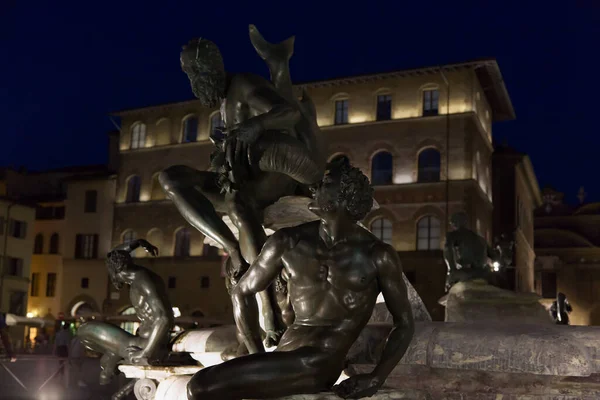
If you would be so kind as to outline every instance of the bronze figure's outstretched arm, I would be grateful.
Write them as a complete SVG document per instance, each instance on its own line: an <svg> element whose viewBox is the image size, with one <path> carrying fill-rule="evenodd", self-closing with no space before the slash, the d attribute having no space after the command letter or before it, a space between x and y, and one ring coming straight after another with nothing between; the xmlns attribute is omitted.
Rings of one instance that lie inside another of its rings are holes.
<svg viewBox="0 0 600 400"><path fill-rule="evenodd" d="M268 239L258 257L243 276L238 283L232 290L232 296L234 308L234 316L238 329L244 338L247 347L250 353L264 352L258 321L258 307L255 295L267 289L272 282L276 279L281 270L281 258L285 252L290 246L291 241L285 230L279 230Z"/></svg>
<svg viewBox="0 0 600 400"><path fill-rule="evenodd" d="M130 253L140 247L144 248L144 250L154 256L158 256L158 249L154 246L144 239L137 239L130 242L121 244L112 249L112 251L125 251Z"/></svg>

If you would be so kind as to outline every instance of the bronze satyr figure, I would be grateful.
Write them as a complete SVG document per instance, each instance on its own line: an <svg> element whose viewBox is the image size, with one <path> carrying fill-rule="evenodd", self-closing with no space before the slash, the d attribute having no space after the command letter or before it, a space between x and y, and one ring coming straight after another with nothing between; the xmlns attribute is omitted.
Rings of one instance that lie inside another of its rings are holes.
<svg viewBox="0 0 600 400"><path fill-rule="evenodd" d="M158 249L145 240L139 239L127 244L120 245L108 253L106 261L110 278L114 286L119 290L126 285L130 286L130 300L140 321L140 326L135 336L112 324L94 321L86 322L78 329L77 334L83 345L93 351L103 354L100 364L102 369L100 379L100 384L108 384L117 371L117 365L124 360L129 364L145 365L159 361L168 355L169 333L174 321L174 317L163 280L153 272L143 267L134 264L130 252L141 247L154 256L158 256Z"/></svg>
<svg viewBox="0 0 600 400"><path fill-rule="evenodd" d="M491 248L483 237L468 228L467 229L468 218L465 212L459 212L452 215L450 221L450 225L452 229L447 235L444 251L444 258L448 269L446 283L447 292L455 283L478 279L491 280L492 269L488 260L498 260L499 255L497 251Z"/></svg>
<svg viewBox="0 0 600 400"><path fill-rule="evenodd" d="M262 223L265 208L285 196L295 195L303 191L308 194L308 186L316 183L321 179L325 165L314 106L306 94L301 101L293 93L289 70L289 60L293 52L293 37L277 45L266 42L254 26L250 26L250 38L259 55L265 60L271 72L272 82L253 74L226 74L219 48L207 39L196 39L189 42L181 53L181 66L188 76L194 93L204 107L221 106L221 112L226 128L224 137L210 136L217 149L212 155L209 171L200 171L181 165L169 167L160 173L159 180L168 197L172 200L182 215L191 225L223 247L229 256L228 267L228 288L237 282L257 256L266 239ZM268 344L273 345L277 343L285 326L278 308L275 290L261 293ZM222 219L222 214L227 214L239 231L239 242Z"/></svg>
<svg viewBox="0 0 600 400"><path fill-rule="evenodd" d="M258 257L236 286L232 289L236 323L250 348L258 350L254 353L201 370L194 375L188 385L188 398L200 400L229 400L274 398L296 394L307 394L330 390L343 370L347 353L371 317L379 292L383 293L394 322L379 363L371 373L353 376L334 387L333 391L343 398L359 398L375 394L407 350L414 332L413 316L402 276L402 268L396 251L356 223L371 210L373 191L366 176L345 161L330 165L322 181L317 187L310 208L321 220L289 228L280 229L269 238ZM265 290L281 273L286 270L288 293L296 319L283 335L275 352L265 352L261 342L256 293Z"/></svg>

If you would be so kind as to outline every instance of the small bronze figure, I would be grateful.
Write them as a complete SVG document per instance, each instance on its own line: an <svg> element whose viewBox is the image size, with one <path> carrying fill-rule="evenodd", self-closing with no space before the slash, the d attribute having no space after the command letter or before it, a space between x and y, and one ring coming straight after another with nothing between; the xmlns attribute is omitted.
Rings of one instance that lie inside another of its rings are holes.
<svg viewBox="0 0 600 400"><path fill-rule="evenodd" d="M108 323L92 321L84 323L77 331L77 335L83 345L93 351L103 354L100 364L102 369L100 379L100 384L108 384L117 371L117 365L123 360L132 364L147 365L151 362L158 361L168 354L169 333L173 325L174 319L173 313L162 278L148 269L134 264L130 252L141 247L153 256L158 256L158 249L143 239L139 239L127 244L123 244L113 249L107 256L106 262L110 278L114 286L119 290L126 285L130 286L129 294L131 302L140 321L138 332L135 336L116 326Z"/></svg>
<svg viewBox="0 0 600 400"><path fill-rule="evenodd" d="M334 387L333 391L343 398L359 398L375 394L407 350L414 332L414 322L400 263L397 253L394 249L357 224L371 209L373 191L366 176L345 161L330 165L322 181L316 190L310 208L321 220L277 231L267 241L255 262L232 290L236 322L250 348L258 350L252 354L201 370L194 375L188 385L188 398L202 400L229 400L273 398L296 394L316 393L331 389L343 370L347 353L371 317L378 295L382 292L393 318L394 326L388 338L379 363L371 373L353 376ZM284 334L276 350L270 353L265 353L261 342L256 294L269 286L284 270L288 279L288 293L296 319Z"/></svg>
<svg viewBox="0 0 600 400"><path fill-rule="evenodd" d="M283 197L307 191L308 185L317 183L322 177L325 161L314 106L306 94L301 101L294 96L289 71L289 60L293 53L293 37L277 45L266 42L254 26L250 26L250 38L258 53L268 63L273 82L253 74L226 74L219 48L207 39L193 39L182 49L181 66L188 76L194 93L205 107L221 106L221 111L226 127L224 138L211 137L218 148L211 158L210 171L200 171L181 165L169 167L160 173L159 180L167 195L190 224L224 248L230 258L228 265L229 286L237 282L257 256L266 239L263 223L264 209ZM285 327L278 309L277 294L271 290L261 293L268 342L276 344ZM239 231L239 242L223 220L221 214L227 214Z"/></svg>
<svg viewBox="0 0 600 400"><path fill-rule="evenodd" d="M489 281L493 270L493 266L489 264L489 260L498 262L499 253L494 249L492 249L484 238L475 232L467 228L468 218L465 212L461 212L451 215L450 223L452 230L447 234L444 252L444 258L447 265L448 271L446 283L446 291L449 291L452 286L458 282L476 279L482 279Z"/></svg>
<svg viewBox="0 0 600 400"><path fill-rule="evenodd" d="M570 320L569 313L572 312L572 307L568 301L565 294L561 292L557 293L557 298L552 304L550 310L551 315L556 324L561 325L570 325Z"/></svg>

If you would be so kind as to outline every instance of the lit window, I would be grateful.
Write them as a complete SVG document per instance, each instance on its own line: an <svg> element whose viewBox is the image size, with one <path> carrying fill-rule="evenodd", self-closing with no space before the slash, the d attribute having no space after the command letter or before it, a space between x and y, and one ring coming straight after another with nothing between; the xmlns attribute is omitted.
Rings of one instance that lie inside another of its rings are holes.
<svg viewBox="0 0 600 400"><path fill-rule="evenodd" d="M348 121L349 101L346 99L342 100L337 100L335 103L335 125L346 124L348 123Z"/></svg>
<svg viewBox="0 0 600 400"><path fill-rule="evenodd" d="M373 234L382 241L388 244L392 244L392 234L393 230L391 221L387 219L383 218L379 218L372 222L370 229Z"/></svg>
<svg viewBox="0 0 600 400"><path fill-rule="evenodd" d="M383 185L392 184L393 170L393 158L390 152L382 151L375 155L372 159L371 166L371 183L374 185Z"/></svg>
<svg viewBox="0 0 600 400"><path fill-rule="evenodd" d="M439 101L439 92L436 88L431 90L423 90L423 116L438 115Z"/></svg>
<svg viewBox="0 0 600 400"><path fill-rule="evenodd" d="M392 96L388 94L386 95L381 95L377 96L377 121L386 120L391 120L392 100Z"/></svg>
<svg viewBox="0 0 600 400"><path fill-rule="evenodd" d="M189 256L190 252L190 232L188 228L182 228L177 231L175 238L174 256L179 257L184 257Z"/></svg>
<svg viewBox="0 0 600 400"><path fill-rule="evenodd" d="M127 181L127 185L126 202L130 203L139 202L140 198L141 182L141 178L136 175L130 177Z"/></svg>
<svg viewBox="0 0 600 400"><path fill-rule="evenodd" d="M440 243L441 231L439 219L433 216L425 216L420 219L417 225L417 250L435 250L440 249Z"/></svg>
<svg viewBox="0 0 600 400"><path fill-rule="evenodd" d="M131 149L136 149L141 148L145 146L146 134L146 125L142 123L138 123L133 126L131 136Z"/></svg>
<svg viewBox="0 0 600 400"><path fill-rule="evenodd" d="M123 235L123 244L129 244L136 240L136 233L132 230L127 230Z"/></svg>
<svg viewBox="0 0 600 400"><path fill-rule="evenodd" d="M439 151L433 148L429 148L424 150L419 153L418 162L418 182L436 182L440 180L440 176L441 158Z"/></svg>
<svg viewBox="0 0 600 400"><path fill-rule="evenodd" d="M197 117L193 116L185 119L183 125L183 133L182 140L184 143L195 142L197 138L198 126L198 121Z"/></svg>

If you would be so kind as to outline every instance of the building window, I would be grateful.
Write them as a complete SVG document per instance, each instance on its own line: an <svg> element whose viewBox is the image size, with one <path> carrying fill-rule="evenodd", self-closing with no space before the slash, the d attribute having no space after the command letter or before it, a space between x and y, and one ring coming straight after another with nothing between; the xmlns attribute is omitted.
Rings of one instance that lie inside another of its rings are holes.
<svg viewBox="0 0 600 400"><path fill-rule="evenodd" d="M556 272L550 271L541 271L542 298L556 298L557 294L557 276Z"/></svg>
<svg viewBox="0 0 600 400"><path fill-rule="evenodd" d="M388 94L384 95L377 95L377 107L376 116L378 121L387 120L391 120L392 110L392 96Z"/></svg>
<svg viewBox="0 0 600 400"><path fill-rule="evenodd" d="M46 288L46 297L54 297L55 295L57 278L57 274L55 273L48 273L47 275Z"/></svg>
<svg viewBox="0 0 600 400"><path fill-rule="evenodd" d="M81 278L81 288L85 289L88 288L89 288L89 278L85 277L83 278Z"/></svg>
<svg viewBox="0 0 600 400"><path fill-rule="evenodd" d="M335 101L335 122L334 120L335 125L346 124L348 123L348 121L349 101L346 99L342 100L339 100Z"/></svg>
<svg viewBox="0 0 600 400"><path fill-rule="evenodd" d="M39 289L40 273L32 273L31 275L30 292L30 296L33 297L38 297L39 295Z"/></svg>
<svg viewBox="0 0 600 400"><path fill-rule="evenodd" d="M9 304L9 313L14 314L20 316L25 316L26 310L25 308L27 293L26 291L14 291L10 293Z"/></svg>
<svg viewBox="0 0 600 400"><path fill-rule="evenodd" d="M56 207L52 206L42 207L44 206L38 206L36 210L36 220L51 220L64 219L65 211L65 207L63 206Z"/></svg>
<svg viewBox="0 0 600 400"><path fill-rule="evenodd" d="M183 143L196 142L197 138L198 128L198 118L194 116L190 116L184 120L183 127L183 134L182 139Z"/></svg>
<svg viewBox="0 0 600 400"><path fill-rule="evenodd" d="M137 238L135 232L132 230L127 230L123 235L123 244L129 244L133 242Z"/></svg>
<svg viewBox="0 0 600 400"><path fill-rule="evenodd" d="M50 239L50 244L49 253L52 254L58 254L59 252L59 237L58 233L53 233Z"/></svg>
<svg viewBox="0 0 600 400"><path fill-rule="evenodd" d="M60 220L64 219L65 215L65 208L64 206L60 206L58 207L53 207L53 219L57 219Z"/></svg>
<svg viewBox="0 0 600 400"><path fill-rule="evenodd" d="M211 137L218 137L222 136L222 131L225 126L225 125L220 112L216 112L211 116L210 123L210 133Z"/></svg>
<svg viewBox="0 0 600 400"><path fill-rule="evenodd" d="M127 181L127 185L126 202L129 203L139 202L140 198L141 180L140 176L135 175L130 177Z"/></svg>
<svg viewBox="0 0 600 400"><path fill-rule="evenodd" d="M202 276L201 279L201 288L209 288L210 286L210 277L206 276Z"/></svg>
<svg viewBox="0 0 600 400"><path fill-rule="evenodd" d="M205 243L203 246L202 256L208 258L216 259L220 258L219 252L218 248Z"/></svg>
<svg viewBox="0 0 600 400"><path fill-rule="evenodd" d="M44 239L42 234L40 233L36 235L34 241L34 249L33 253L36 254L42 254L43 252L43 245Z"/></svg>
<svg viewBox="0 0 600 400"><path fill-rule="evenodd" d="M136 149L141 148L145 146L146 134L146 125L142 123L138 123L133 126L132 130L131 141L131 149Z"/></svg>
<svg viewBox="0 0 600 400"><path fill-rule="evenodd" d="M10 222L9 233L10 231L10 236L17 238L24 238L26 237L27 229L27 223L24 221L17 220L11 219Z"/></svg>
<svg viewBox="0 0 600 400"><path fill-rule="evenodd" d="M97 258L98 242L98 234L76 234L75 259L88 259Z"/></svg>
<svg viewBox="0 0 600 400"><path fill-rule="evenodd" d="M392 244L392 234L393 230L391 221L387 219L383 218L379 218L372 222L370 228L371 232L378 238L382 241L388 244Z"/></svg>
<svg viewBox="0 0 600 400"><path fill-rule="evenodd" d="M436 88L431 90L423 90L423 116L438 115L439 101L439 92Z"/></svg>
<svg viewBox="0 0 600 400"><path fill-rule="evenodd" d="M391 153L385 151L381 151L373 156L371 163L371 183L374 185L385 185L392 184L393 170L393 158Z"/></svg>
<svg viewBox="0 0 600 400"><path fill-rule="evenodd" d="M8 275L18 277L22 277L23 275L23 259L21 258L7 257L8 270L7 273Z"/></svg>
<svg viewBox="0 0 600 400"><path fill-rule="evenodd" d="M440 220L433 216L425 216L418 221L417 228L417 250L436 250L440 249L440 241L441 233Z"/></svg>
<svg viewBox="0 0 600 400"><path fill-rule="evenodd" d="M441 159L440 152L433 148L429 148L420 152L418 158L418 182L436 182L440 180Z"/></svg>
<svg viewBox="0 0 600 400"><path fill-rule="evenodd" d="M97 191L95 190L87 190L85 193L84 213L95 213L97 209Z"/></svg>
<svg viewBox="0 0 600 400"><path fill-rule="evenodd" d="M180 228L176 233L175 237L175 241L174 256L179 257L185 257L189 256L190 248L190 230L187 228Z"/></svg>
<svg viewBox="0 0 600 400"><path fill-rule="evenodd" d="M119 325L124 330L132 335L136 335L138 329L141 323L137 322L125 322ZM121 314L122 315L136 315L136 312L134 307L128 307L128 308L124 310Z"/></svg>
<svg viewBox="0 0 600 400"><path fill-rule="evenodd" d="M173 276L169 276L168 279L168 288L171 289L175 289L176 287L176 277Z"/></svg>

